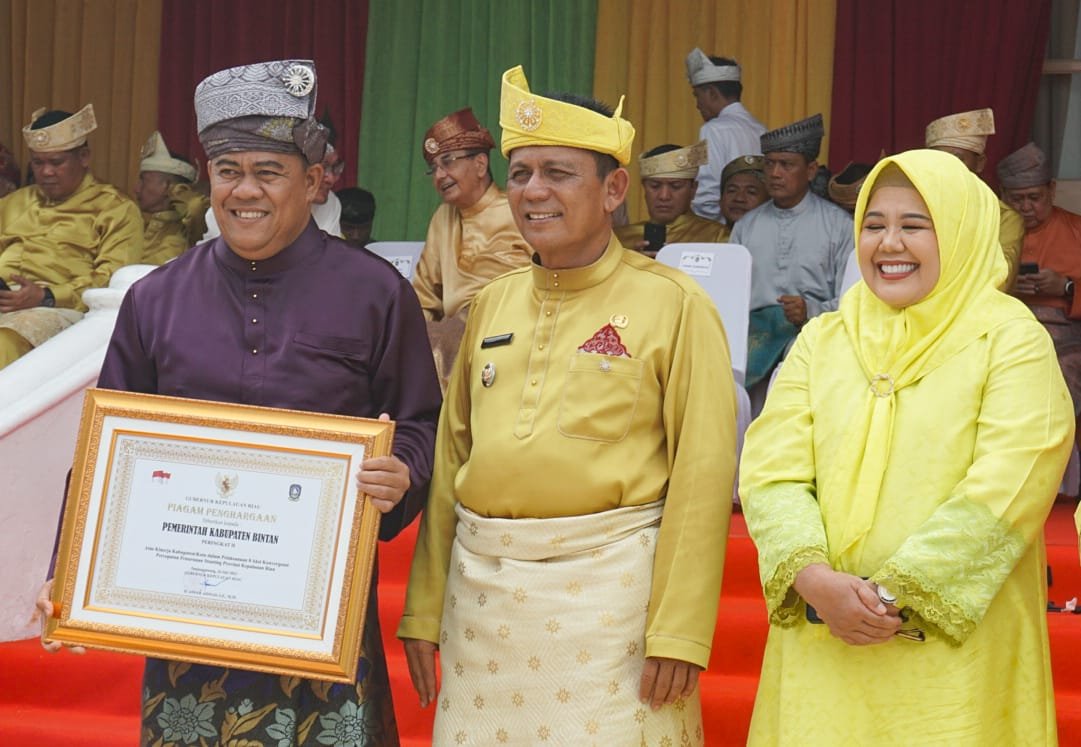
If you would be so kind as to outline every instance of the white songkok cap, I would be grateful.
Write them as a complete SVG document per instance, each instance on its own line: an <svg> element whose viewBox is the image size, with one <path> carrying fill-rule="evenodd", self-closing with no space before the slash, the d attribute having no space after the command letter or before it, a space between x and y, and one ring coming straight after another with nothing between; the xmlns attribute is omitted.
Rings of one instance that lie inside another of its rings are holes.
<svg viewBox="0 0 1081 747"><path fill-rule="evenodd" d="M691 85L696 86L709 83L730 81L735 82L741 82L741 69L738 64L726 65L718 65L713 63L707 55L697 47L686 56L686 74Z"/></svg>
<svg viewBox="0 0 1081 747"><path fill-rule="evenodd" d="M161 134L155 130L141 149L140 172L151 171L174 175L182 178L189 182L194 182L197 176L197 167L171 155Z"/></svg>

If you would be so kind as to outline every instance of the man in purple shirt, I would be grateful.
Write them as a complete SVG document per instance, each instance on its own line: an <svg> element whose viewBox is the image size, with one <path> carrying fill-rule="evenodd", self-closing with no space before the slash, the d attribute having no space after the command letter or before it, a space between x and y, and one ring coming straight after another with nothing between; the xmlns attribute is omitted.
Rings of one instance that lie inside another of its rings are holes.
<svg viewBox="0 0 1081 747"><path fill-rule="evenodd" d="M135 284L124 300L98 383L104 388L367 417L393 417L396 421L393 456L365 459L356 481L382 515L380 539L391 539L419 513L427 497L440 395L422 314L412 288L389 263L320 231L310 216L310 204L322 181L326 131L315 119L315 70L311 62L287 60L245 66L213 74L197 86L195 100L200 138L207 152L212 207L223 235L194 248ZM287 678L241 670L148 659L144 676L142 742L147 745L221 738L229 717L259 712L258 721L244 736L260 743L398 745L373 587L364 631L357 684L339 684Z"/></svg>

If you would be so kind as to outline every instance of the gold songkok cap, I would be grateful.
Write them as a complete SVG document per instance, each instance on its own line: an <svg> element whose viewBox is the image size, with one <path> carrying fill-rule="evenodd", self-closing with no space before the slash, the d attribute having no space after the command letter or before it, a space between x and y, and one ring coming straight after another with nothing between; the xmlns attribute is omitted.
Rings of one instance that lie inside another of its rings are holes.
<svg viewBox="0 0 1081 747"><path fill-rule="evenodd" d="M687 55L685 60L686 74L691 87L715 82L741 82L741 69L739 65L716 65L700 48L696 48Z"/></svg>
<svg viewBox="0 0 1081 747"><path fill-rule="evenodd" d="M1050 164L1042 150L1031 142L1002 159L997 165L996 169L1000 184L1005 189L1021 189L1048 184L1052 179Z"/></svg>
<svg viewBox="0 0 1081 747"><path fill-rule="evenodd" d="M171 155L160 132L154 131L141 149L140 172L151 171L174 175L193 183L198 175L197 167Z"/></svg>
<svg viewBox="0 0 1081 747"><path fill-rule="evenodd" d="M736 158L729 162L723 169L721 179L721 190L723 190L728 180L737 174L742 173L754 173L760 180L764 181L765 177L765 160L763 155L744 155Z"/></svg>
<svg viewBox="0 0 1081 747"><path fill-rule="evenodd" d="M995 133L994 116L991 107L954 114L934 120L925 129L925 144L928 149L942 146L958 148L982 155L986 147L987 137Z"/></svg>
<svg viewBox="0 0 1081 747"><path fill-rule="evenodd" d="M613 156L623 167L629 163L635 130L629 121L621 117L623 102L622 96L611 118L580 106L537 95L531 92L522 67L518 65L506 71L502 78L499 122L502 128L501 152L506 157L512 149L527 146L561 146L585 149Z"/></svg>
<svg viewBox="0 0 1081 747"><path fill-rule="evenodd" d="M22 130L27 147L31 150L39 152L58 152L70 150L85 144L88 135L96 129L97 125L92 104L88 104L76 113L57 123L34 130L32 124L47 112L47 108L40 108L33 113L30 124Z"/></svg>
<svg viewBox="0 0 1081 747"><path fill-rule="evenodd" d="M707 143L703 140L691 146L665 152L649 157L641 156L638 161L641 179L654 178L685 179L693 179L697 177L698 167L708 162Z"/></svg>

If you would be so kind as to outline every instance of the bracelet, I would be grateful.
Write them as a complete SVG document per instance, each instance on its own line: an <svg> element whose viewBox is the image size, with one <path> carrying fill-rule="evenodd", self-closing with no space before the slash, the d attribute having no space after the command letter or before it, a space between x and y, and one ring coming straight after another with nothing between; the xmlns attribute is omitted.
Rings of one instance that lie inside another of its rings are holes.
<svg viewBox="0 0 1081 747"><path fill-rule="evenodd" d="M1074 294L1075 282L1071 279L1067 279L1064 284L1064 289L1063 294L1065 297L1072 298Z"/></svg>

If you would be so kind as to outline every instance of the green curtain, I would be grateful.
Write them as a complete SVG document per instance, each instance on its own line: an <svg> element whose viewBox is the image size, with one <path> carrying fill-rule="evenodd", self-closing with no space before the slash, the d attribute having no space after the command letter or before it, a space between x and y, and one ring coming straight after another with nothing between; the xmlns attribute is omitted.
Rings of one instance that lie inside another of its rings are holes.
<svg viewBox="0 0 1081 747"><path fill-rule="evenodd" d="M429 220L439 201L425 170L420 144L427 128L444 115L469 105L498 143L492 154L492 170L498 184L505 183L506 163L499 154L498 111L501 73L517 64L522 64L533 91L563 91L591 95L593 84L596 0L513 0L497 3L481 0L400 0L370 4L357 183L376 195L377 211L373 235L380 240L423 240Z"/></svg>

